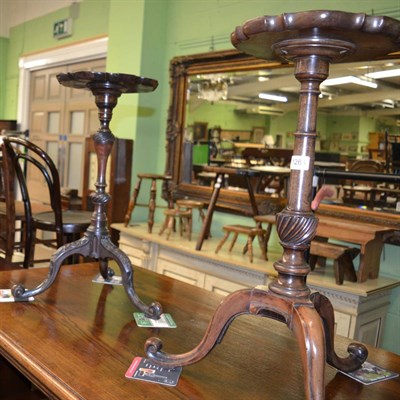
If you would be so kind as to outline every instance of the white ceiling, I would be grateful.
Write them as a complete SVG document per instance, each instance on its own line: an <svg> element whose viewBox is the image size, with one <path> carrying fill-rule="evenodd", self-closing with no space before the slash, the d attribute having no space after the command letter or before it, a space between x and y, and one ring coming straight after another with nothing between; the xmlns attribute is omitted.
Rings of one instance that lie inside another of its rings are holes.
<svg viewBox="0 0 400 400"><path fill-rule="evenodd" d="M195 110L205 101L198 98L198 84L217 77L228 82L227 100L222 100L236 105L236 111L248 113L261 113L275 115L281 115L298 109L298 100L299 84L293 75L293 67L286 68L225 74L204 75L191 77L191 84L190 109ZM378 86L374 89L350 83L336 86L321 86L322 95L319 101L319 110L328 114L368 116L390 115L400 119L400 76L373 80ZM383 70L400 69L400 60L393 59L370 62L335 64L331 66L329 79L345 76L365 77L368 72L374 72ZM264 100L257 98L260 92L287 97L287 103L281 103L270 100ZM265 78L264 82L259 81L260 74Z"/></svg>

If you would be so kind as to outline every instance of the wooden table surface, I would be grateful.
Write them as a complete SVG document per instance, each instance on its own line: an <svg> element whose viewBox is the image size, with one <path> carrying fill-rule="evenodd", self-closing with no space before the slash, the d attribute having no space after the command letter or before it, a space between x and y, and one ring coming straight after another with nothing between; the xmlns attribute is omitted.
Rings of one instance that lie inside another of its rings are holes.
<svg viewBox="0 0 400 400"><path fill-rule="evenodd" d="M360 260L358 268L358 281L363 282L369 278L377 278L379 273L380 259L386 235L393 233L396 229L388 226L360 221L348 220L348 219L333 217L322 214L317 214L319 220L316 235L328 239L333 239L353 243L360 245Z"/></svg>
<svg viewBox="0 0 400 400"><path fill-rule="evenodd" d="M128 300L122 287L97 284L90 282L98 271L97 264L84 264L73 266L63 266L59 275L50 289L30 303L0 303L0 353L52 399L120 400L125 399L219 399L304 399L303 378L298 349L289 329L279 322L255 316L241 316L232 323L223 341L206 358L194 365L185 367L176 388L126 379L124 375L134 356L144 356L144 343L148 337L158 335L164 342L164 351L177 353L186 352L198 344L221 297L193 286L135 267L135 287L141 299L147 303L155 299L161 302L165 311L171 313L178 326L176 329L156 329L138 328L131 315L135 310ZM326 399L400 399L400 377L368 386L363 385L326 366ZM0 273L0 288L9 288L14 283L21 282L30 288L40 282L47 274L46 268L26 271L6 271ZM400 356L370 347L370 361L394 371L400 371ZM339 338L335 348L342 355L347 346L348 339Z"/></svg>

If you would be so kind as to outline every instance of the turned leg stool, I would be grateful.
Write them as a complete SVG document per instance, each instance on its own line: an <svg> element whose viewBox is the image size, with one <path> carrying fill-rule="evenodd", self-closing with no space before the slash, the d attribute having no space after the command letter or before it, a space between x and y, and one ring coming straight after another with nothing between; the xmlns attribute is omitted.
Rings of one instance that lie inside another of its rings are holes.
<svg viewBox="0 0 400 400"><path fill-rule="evenodd" d="M167 240L168 240L174 228L176 219L177 217L179 220L179 225L180 235L183 236L183 232L187 232L187 236L189 241L191 240L192 218L192 210L172 209L166 209L164 212L165 217L166 217L163 225L158 235L162 235L167 228Z"/></svg>
<svg viewBox="0 0 400 400"><path fill-rule="evenodd" d="M222 228L225 232L225 235L219 243L215 251L216 255L224 244L228 238L231 232L234 236L229 249L231 252L237 240L239 234L243 234L247 235L247 245L243 253L248 252L249 257L251 264L253 261L253 246L252 244L255 237L257 236L261 241L260 243L264 243L262 239L265 236L266 232L264 229L255 227L240 225L227 225ZM260 246L263 258L266 259L265 246Z"/></svg>
<svg viewBox="0 0 400 400"><path fill-rule="evenodd" d="M198 210L202 225L203 223L204 225L205 218L205 214L203 210L204 206L203 202L187 199L180 199L175 201L178 208L179 209L183 209L189 211L191 211L192 215L192 221L193 219L193 209L197 209Z"/></svg>
<svg viewBox="0 0 400 400"><path fill-rule="evenodd" d="M128 208L127 212L125 216L125 226L128 225L135 207L137 204L137 199L140 191L141 185L143 179L151 179L150 198L148 206L149 211L148 220L148 232L152 234L152 230L154 223L154 216L156 205L156 186L157 180L162 180L166 184L167 190L167 194L168 208L172 208L173 204L172 195L169 188L169 182L172 178L168 176L156 174L137 174L138 180L134 189Z"/></svg>

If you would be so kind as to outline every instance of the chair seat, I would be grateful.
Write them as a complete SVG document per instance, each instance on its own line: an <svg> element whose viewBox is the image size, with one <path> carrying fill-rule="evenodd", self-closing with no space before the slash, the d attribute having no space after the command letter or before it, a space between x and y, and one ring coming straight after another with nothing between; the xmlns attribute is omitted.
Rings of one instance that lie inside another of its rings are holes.
<svg viewBox="0 0 400 400"><path fill-rule="evenodd" d="M92 212L88 211L72 210L67 210L62 212L63 224L63 232L66 234L72 234L77 233L84 232L90 224L91 220ZM34 219L38 229L55 230L55 216L53 212L43 212L39 213L33 214L32 218Z"/></svg>

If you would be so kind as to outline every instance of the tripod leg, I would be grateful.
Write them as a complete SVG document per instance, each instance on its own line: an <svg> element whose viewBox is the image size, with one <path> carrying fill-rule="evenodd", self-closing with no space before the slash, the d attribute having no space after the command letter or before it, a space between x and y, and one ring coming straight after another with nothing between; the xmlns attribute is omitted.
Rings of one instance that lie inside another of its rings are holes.
<svg viewBox="0 0 400 400"><path fill-rule="evenodd" d="M74 254L80 254L84 256L88 256L90 251L89 246L90 241L86 235L77 241L67 244L59 248L51 257L48 275L46 279L35 288L31 290L26 289L21 283L13 286L12 291L13 295L17 301L25 300L33 296L39 295L49 288L54 282L64 260Z"/></svg>
<svg viewBox="0 0 400 400"><path fill-rule="evenodd" d="M325 361L325 343L322 323L316 310L308 305L301 305L293 309L292 330L297 340L300 351L303 367L304 379L304 383L306 398L310 400L324 399L325 386L324 383Z"/></svg>
<svg viewBox="0 0 400 400"><path fill-rule="evenodd" d="M344 358L339 357L335 352L334 347L334 311L331 303L326 297L317 292L311 295L310 298L314 305L314 306L323 322L325 337L327 354L326 355L326 361L334 367L342 371L347 372L355 370L359 368L367 358L368 354L368 350L364 345L356 343L352 343L349 345L347 350L349 354L348 357Z"/></svg>
<svg viewBox="0 0 400 400"><path fill-rule="evenodd" d="M136 293L133 286L133 267L127 255L112 243L109 237L107 236L101 238L99 251L100 259L112 259L116 261L120 269L124 288L132 304L142 312L149 318L158 319L162 313L162 307L158 302L154 302L149 306L148 306L142 302Z"/></svg>
<svg viewBox="0 0 400 400"><path fill-rule="evenodd" d="M252 293L252 289L244 289L229 295L221 302L208 326L207 330L200 343L191 351L179 355L166 353L162 351L163 343L159 338L153 337L148 339L145 344L145 351L148 358L154 360L155 363L163 366L170 367L189 365L197 362L204 358L214 347L222 341L224 335L230 324L236 316L245 313L249 313L248 308Z"/></svg>

